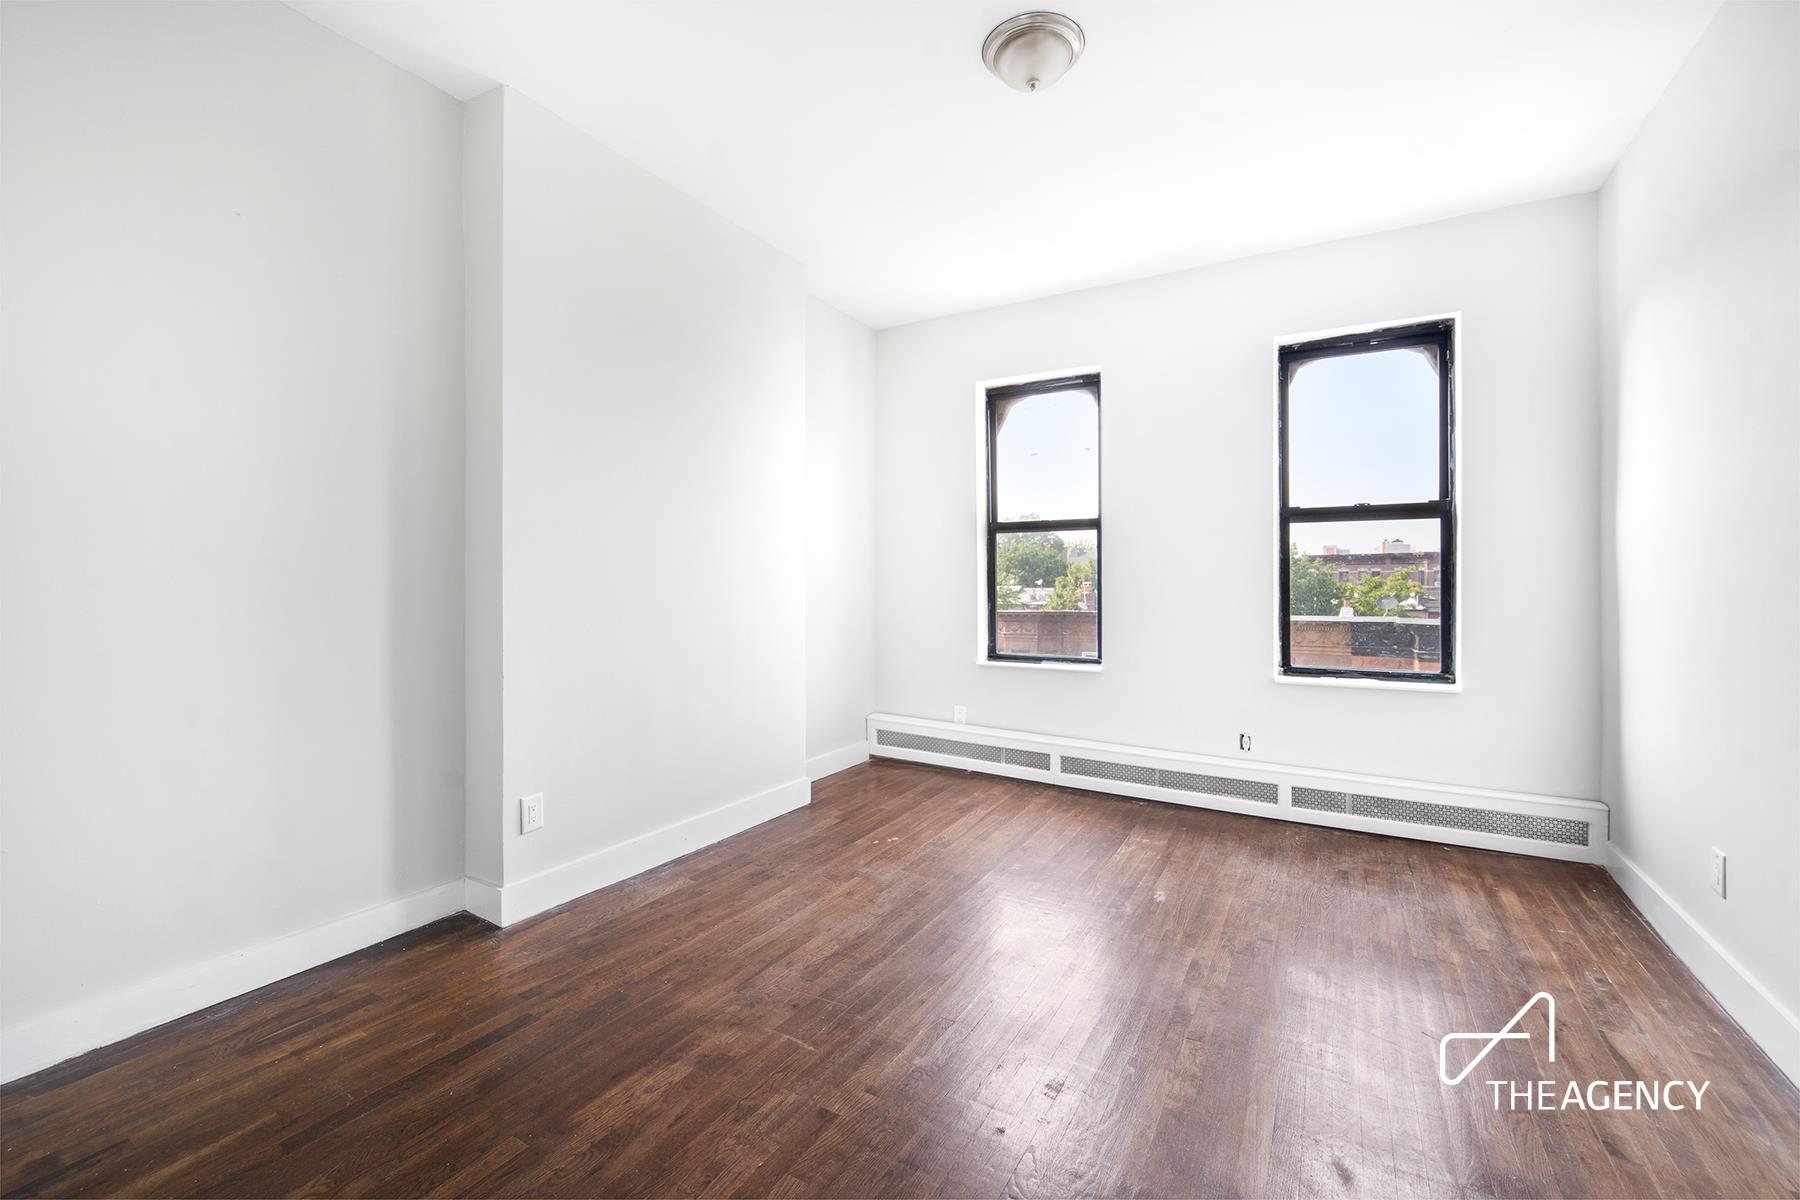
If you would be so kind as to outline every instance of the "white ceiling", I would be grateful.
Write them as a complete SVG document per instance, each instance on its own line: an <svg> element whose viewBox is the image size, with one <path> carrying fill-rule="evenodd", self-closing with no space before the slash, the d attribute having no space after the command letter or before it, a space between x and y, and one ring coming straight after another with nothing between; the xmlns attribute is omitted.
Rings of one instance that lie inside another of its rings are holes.
<svg viewBox="0 0 1800 1200"><path fill-rule="evenodd" d="M1056 87L1034 96L1013 92L985 72L978 51L988 28L1027 5L1018 0L419 0L294 0L293 7L463 99L505 82L807 265L810 291L874 328L1598 187L1716 9L1714 0L1286 2L1171 0L1066 0L1090 39L1085 57Z"/></svg>

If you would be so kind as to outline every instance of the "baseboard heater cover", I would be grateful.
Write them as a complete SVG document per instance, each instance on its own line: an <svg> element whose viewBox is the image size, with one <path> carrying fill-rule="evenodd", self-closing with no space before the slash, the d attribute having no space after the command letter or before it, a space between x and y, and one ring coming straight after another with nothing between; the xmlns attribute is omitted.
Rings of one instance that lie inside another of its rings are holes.
<svg viewBox="0 0 1800 1200"><path fill-rule="evenodd" d="M1323 825L1584 862L1602 862L1607 838L1607 807L1593 800L1526 794L1233 760L875 713L868 719L870 754L1059 784L1063 786Z"/></svg>
<svg viewBox="0 0 1800 1200"><path fill-rule="evenodd" d="M1584 847L1589 844L1590 824L1577 820L1340 792L1295 786L1292 793L1293 807L1324 812L1339 812L1450 829L1470 830Z"/></svg>

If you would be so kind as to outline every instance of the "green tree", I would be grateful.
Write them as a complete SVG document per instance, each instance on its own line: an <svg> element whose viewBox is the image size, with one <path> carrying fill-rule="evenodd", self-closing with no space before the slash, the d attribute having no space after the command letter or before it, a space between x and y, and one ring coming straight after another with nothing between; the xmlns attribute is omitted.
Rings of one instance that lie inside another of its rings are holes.
<svg viewBox="0 0 1800 1200"><path fill-rule="evenodd" d="M1303 554L1295 543L1290 543L1289 580L1290 616L1335 616L1341 609L1347 588L1334 579L1331 571L1319 557Z"/></svg>
<svg viewBox="0 0 1800 1200"><path fill-rule="evenodd" d="M1083 597L1083 584L1091 585L1094 581L1094 570L1090 562L1069 563L1065 573L1057 579L1052 593L1043 607L1050 610L1076 610L1080 608Z"/></svg>
<svg viewBox="0 0 1800 1200"><path fill-rule="evenodd" d="M997 550L996 577L1011 576L1018 587L1051 587L1065 571L1065 542L1056 532L1002 533Z"/></svg>
<svg viewBox="0 0 1800 1200"><path fill-rule="evenodd" d="M1022 608L1017 578L1006 572L998 572L996 580L995 601L995 611L1010 611Z"/></svg>
<svg viewBox="0 0 1800 1200"><path fill-rule="evenodd" d="M1402 569L1385 576L1368 576L1349 587L1347 599L1357 616L1400 616L1399 606L1406 601L1424 595L1424 587L1407 571ZM1394 602L1387 611L1383 609L1380 602L1384 598L1391 598Z"/></svg>

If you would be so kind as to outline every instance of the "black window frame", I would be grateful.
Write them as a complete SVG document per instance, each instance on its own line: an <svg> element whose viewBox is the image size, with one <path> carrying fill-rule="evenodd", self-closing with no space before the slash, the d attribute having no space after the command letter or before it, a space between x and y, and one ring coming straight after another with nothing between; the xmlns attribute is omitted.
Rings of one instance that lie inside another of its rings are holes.
<svg viewBox="0 0 1800 1200"><path fill-rule="evenodd" d="M1283 344L1278 347L1278 590L1279 672L1283 677L1373 680L1431 686L1457 683L1456 589L1457 533L1455 462L1455 321L1449 318L1404 324L1360 333ZM1435 499L1394 503L1361 503L1331 506L1292 506L1289 497L1289 370L1295 363L1426 345L1437 346L1439 357L1439 494ZM1294 666L1291 660L1290 581L1291 525L1332 521L1371 521L1381 519L1438 519L1440 526L1439 596L1440 600L1440 670L1432 673Z"/></svg>
<svg viewBox="0 0 1800 1200"><path fill-rule="evenodd" d="M1049 663L1099 665L1103 660L1104 608L1101 595L1104 556L1101 531L1103 459L1102 455L1101 374L1087 373L987 388L985 395L986 475L987 510L985 559L986 567L987 661L1002 663ZM997 403L1025 396L1075 390L1092 390L1096 408L1096 485L1094 518L1004 521L998 520L997 433L995 422ZM1092 657L999 653L997 645L997 541L1000 533L1056 531L1092 530L1094 537L1094 590L1096 609L1096 654Z"/></svg>

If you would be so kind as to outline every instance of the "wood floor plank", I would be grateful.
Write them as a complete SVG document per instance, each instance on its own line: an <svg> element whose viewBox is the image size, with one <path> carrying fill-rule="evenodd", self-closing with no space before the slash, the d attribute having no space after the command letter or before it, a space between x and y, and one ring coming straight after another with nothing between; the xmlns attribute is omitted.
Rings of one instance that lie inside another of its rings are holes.
<svg viewBox="0 0 1800 1200"><path fill-rule="evenodd" d="M448 919L0 1088L0 1191L7 1195L1541 1196L1800 1195L1800 1094L1721 1011L1599 869L1134 801L908 764L875 761L821 781L811 806L502 932L465 915ZM1495 1111L1487 1079L1711 1080L1700 1112ZM1544 1063L1538 1041L1502 1043L1463 1085L1438 1081L1437 1038L1498 1027L1536 990L1558 998L1557 1062Z"/></svg>

